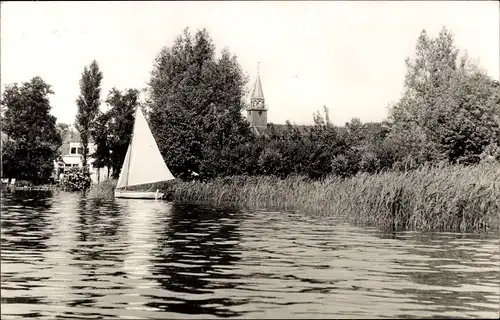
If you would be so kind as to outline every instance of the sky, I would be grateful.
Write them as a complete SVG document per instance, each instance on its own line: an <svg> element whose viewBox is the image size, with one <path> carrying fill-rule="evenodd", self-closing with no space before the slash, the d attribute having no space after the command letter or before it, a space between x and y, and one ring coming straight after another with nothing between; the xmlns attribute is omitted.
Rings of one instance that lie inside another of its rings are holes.
<svg viewBox="0 0 500 320"><path fill-rule="evenodd" d="M366 1L264 1L260 2L248 1L180 2L176 1L132 2L1 2L1 88L10 83L28 81L35 76L40 76L51 85L55 93L51 98L52 112L60 122L73 124L76 112L75 101L79 93L79 80L84 67L96 59L103 73L102 90L104 98L112 87L121 89L146 87L156 56L164 46L170 47L186 26L194 31L205 27L214 40L218 53L225 47L238 57L238 61L249 78L248 91L252 88L260 62L260 74L268 112L268 121L279 124L288 120L297 124L312 124L313 113L327 106L333 124L342 125L354 117L360 118L363 122L380 121L386 118L388 105L397 101L402 94L405 71L405 58L414 54L416 41L423 28L434 37L444 25L454 33L456 46L462 51L466 50L492 78L499 79L499 20L499 4L495 1Z"/></svg>

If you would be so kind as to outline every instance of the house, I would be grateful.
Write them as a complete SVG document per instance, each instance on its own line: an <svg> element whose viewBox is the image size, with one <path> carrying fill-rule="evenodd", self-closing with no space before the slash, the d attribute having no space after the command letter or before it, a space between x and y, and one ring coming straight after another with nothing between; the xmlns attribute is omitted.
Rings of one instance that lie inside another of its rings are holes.
<svg viewBox="0 0 500 320"><path fill-rule="evenodd" d="M55 173L57 177L61 173L66 173L71 168L77 167L81 168L83 164L83 144L79 141L66 141L61 148L61 154L54 162ZM92 181L96 182L99 180L105 180L107 177L107 171L108 171L106 167L99 170L93 167L92 164L94 159L92 157L88 157L87 160ZM89 143L88 147L90 155L94 152L96 147L94 143L90 142ZM100 177L97 177L99 173Z"/></svg>

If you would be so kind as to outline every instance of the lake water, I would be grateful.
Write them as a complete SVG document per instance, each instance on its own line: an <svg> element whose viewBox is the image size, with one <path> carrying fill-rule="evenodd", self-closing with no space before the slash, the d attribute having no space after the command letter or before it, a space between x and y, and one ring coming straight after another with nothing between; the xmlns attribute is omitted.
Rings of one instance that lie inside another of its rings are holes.
<svg viewBox="0 0 500 320"><path fill-rule="evenodd" d="M244 210L196 205L182 205L159 201L118 199L105 202L88 200L77 194L60 192L53 195L29 194L4 195L2 199L1 252L1 319L18 318L52 319L64 317L107 318L283 318L480 317L495 318L499 316L500 292L499 234L468 235L451 233L424 234L413 232L389 234L370 228L361 228L295 213Z"/></svg>

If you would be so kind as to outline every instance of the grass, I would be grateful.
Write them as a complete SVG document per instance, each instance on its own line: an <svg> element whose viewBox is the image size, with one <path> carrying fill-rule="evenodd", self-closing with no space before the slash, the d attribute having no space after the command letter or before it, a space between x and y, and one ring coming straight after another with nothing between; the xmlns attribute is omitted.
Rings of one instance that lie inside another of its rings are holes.
<svg viewBox="0 0 500 320"><path fill-rule="evenodd" d="M117 181L115 180L109 179L111 180L105 180L97 184L92 184L90 188L87 192L87 196L90 198L101 199L112 199L114 196L114 190L116 186Z"/></svg>
<svg viewBox="0 0 500 320"><path fill-rule="evenodd" d="M284 179L269 177L238 177L219 178L207 183L197 182L185 182L176 180L163 184L161 188L171 200L185 202L235 203L251 207L271 207L327 216L336 216L357 225L376 226L384 229L399 230L433 230L466 232L484 230L498 230L500 217L500 166L496 164L486 164L475 166L448 166L435 168L425 167L418 170L406 172L390 172L373 175L364 174L348 179L342 179L332 176L320 181L312 181L303 177L291 177ZM96 186L94 190L104 190L104 187Z"/></svg>

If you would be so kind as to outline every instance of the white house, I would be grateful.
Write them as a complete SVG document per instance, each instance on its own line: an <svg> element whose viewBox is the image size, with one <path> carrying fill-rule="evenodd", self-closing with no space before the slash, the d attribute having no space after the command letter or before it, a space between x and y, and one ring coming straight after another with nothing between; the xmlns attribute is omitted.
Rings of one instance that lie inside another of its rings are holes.
<svg viewBox="0 0 500 320"><path fill-rule="evenodd" d="M69 168L76 167L82 167L83 157L82 155L83 151L83 147L81 142L69 142L69 151L68 148L62 154L59 158L54 161L55 171L57 176L61 173L65 173ZM93 182L98 182L98 170L92 166L94 158L88 157L88 161L91 178ZM108 169L105 167L100 169L100 181L105 180L107 176ZM89 149L89 154L92 154L95 150L96 147L94 143L89 143L88 147Z"/></svg>

